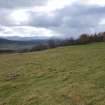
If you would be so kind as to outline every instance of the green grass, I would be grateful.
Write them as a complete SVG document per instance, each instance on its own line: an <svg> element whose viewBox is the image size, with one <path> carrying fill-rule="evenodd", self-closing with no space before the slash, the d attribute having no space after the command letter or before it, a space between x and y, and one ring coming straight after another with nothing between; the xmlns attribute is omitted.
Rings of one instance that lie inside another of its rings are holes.
<svg viewBox="0 0 105 105"><path fill-rule="evenodd" d="M19 54L1 54L0 57L0 105L105 105L105 43L98 43L94 44L86 45L64 47L38 52Z"/></svg>

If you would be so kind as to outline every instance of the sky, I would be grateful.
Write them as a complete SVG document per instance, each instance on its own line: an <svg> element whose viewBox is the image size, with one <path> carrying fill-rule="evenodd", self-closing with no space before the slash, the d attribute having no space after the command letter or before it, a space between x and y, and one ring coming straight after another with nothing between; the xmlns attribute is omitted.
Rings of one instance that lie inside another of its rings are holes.
<svg viewBox="0 0 105 105"><path fill-rule="evenodd" d="M78 37L80 34L85 33L92 33L101 32L105 31L105 0L0 0L0 37L9 36L31 37L63 37L69 38L67 37Z"/></svg>

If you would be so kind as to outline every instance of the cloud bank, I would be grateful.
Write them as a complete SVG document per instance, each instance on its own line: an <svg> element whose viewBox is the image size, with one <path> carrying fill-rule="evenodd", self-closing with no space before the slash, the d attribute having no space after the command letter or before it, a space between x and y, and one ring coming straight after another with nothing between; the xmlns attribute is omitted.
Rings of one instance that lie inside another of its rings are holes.
<svg viewBox="0 0 105 105"><path fill-rule="evenodd" d="M20 36L24 37L31 36L38 36L43 37L41 36L50 37L54 36L59 37L77 37L82 33L93 33L103 31L105 31L105 0L86 0L88 1L80 0L61 0L63 1L57 0L0 0L0 36Z"/></svg>

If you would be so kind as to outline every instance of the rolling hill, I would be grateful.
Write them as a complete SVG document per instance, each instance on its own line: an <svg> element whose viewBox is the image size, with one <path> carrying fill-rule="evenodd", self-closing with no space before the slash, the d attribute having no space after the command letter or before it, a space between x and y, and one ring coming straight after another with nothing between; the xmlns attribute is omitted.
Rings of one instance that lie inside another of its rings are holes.
<svg viewBox="0 0 105 105"><path fill-rule="evenodd" d="M40 44L41 43L42 44L47 43L48 39L37 39L31 40L33 39L27 40L24 38L20 40L21 39L17 40L12 40L12 38L6 38L8 39L4 38L0 38L0 52L6 52L10 51L11 53L11 51L16 52L18 52L26 49L29 50L34 46Z"/></svg>
<svg viewBox="0 0 105 105"><path fill-rule="evenodd" d="M15 40L14 37L8 37L6 38L0 38L0 53L16 52L27 52L31 51L32 48L38 46L43 45L47 45L51 43L56 43L56 46L59 45L59 44L64 42L66 40L54 38L49 39L51 38L35 38L37 39L33 38L33 40L31 36L30 38L26 37L20 38L21 37L17 38L17 36Z"/></svg>
<svg viewBox="0 0 105 105"><path fill-rule="evenodd" d="M82 45L63 47L48 50L40 52L24 53L20 54L16 53L12 54L1 54L0 57L0 105L105 105L105 43L95 43L97 44Z"/></svg>

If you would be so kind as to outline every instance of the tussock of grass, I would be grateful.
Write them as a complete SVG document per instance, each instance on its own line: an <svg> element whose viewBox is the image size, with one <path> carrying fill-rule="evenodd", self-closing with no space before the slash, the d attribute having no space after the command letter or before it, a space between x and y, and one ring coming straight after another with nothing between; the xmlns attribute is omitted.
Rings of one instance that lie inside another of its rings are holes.
<svg viewBox="0 0 105 105"><path fill-rule="evenodd" d="M4 54L0 55L0 105L105 105L105 43L97 43L99 44L94 44L78 46L63 47L44 51L40 52L19 54Z"/></svg>

